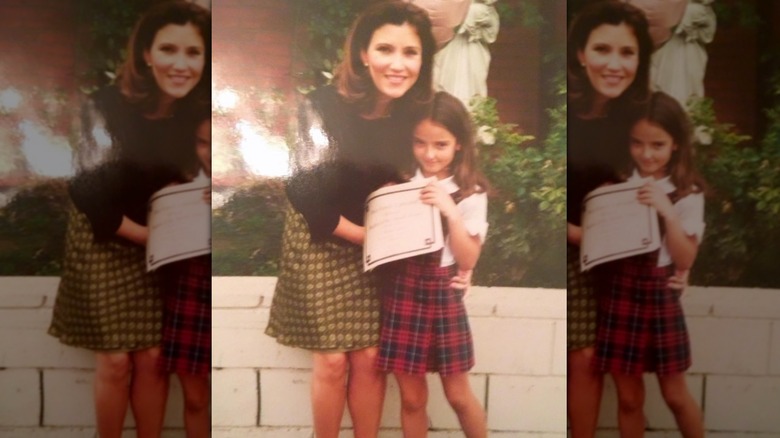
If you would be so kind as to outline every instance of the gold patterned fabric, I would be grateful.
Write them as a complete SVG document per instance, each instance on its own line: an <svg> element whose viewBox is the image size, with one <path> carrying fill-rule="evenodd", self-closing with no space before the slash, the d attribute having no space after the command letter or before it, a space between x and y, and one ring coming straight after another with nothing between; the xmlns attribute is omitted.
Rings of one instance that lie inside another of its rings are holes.
<svg viewBox="0 0 780 438"><path fill-rule="evenodd" d="M567 248L567 347L569 351L595 346L597 318L597 306L594 274L590 271L580 272L579 248L570 244Z"/></svg>
<svg viewBox="0 0 780 438"><path fill-rule="evenodd" d="M378 345L380 324L380 303L374 275L362 272L362 247L333 240L322 242L312 242L305 220L302 215L288 208L284 227L280 271L271 308L270 320L265 332L284 345L313 350L350 351Z"/></svg>
<svg viewBox="0 0 780 438"><path fill-rule="evenodd" d="M117 240L95 242L90 224L85 216L73 207L70 212L66 237L63 271L54 307L49 333L65 344L97 351L135 351L159 345L161 341L162 303L157 275L146 273L144 248Z"/></svg>

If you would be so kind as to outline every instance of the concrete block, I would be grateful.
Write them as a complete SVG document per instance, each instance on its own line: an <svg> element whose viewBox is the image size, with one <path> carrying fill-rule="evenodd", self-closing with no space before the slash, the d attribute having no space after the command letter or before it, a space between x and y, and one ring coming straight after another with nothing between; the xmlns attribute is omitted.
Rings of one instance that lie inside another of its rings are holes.
<svg viewBox="0 0 780 438"><path fill-rule="evenodd" d="M748 288L734 288L718 287L716 288L709 288L709 293L714 303L713 316L717 317L734 318L753 318L772 319L776 320L780 319L780 295L776 290Z"/></svg>
<svg viewBox="0 0 780 438"><path fill-rule="evenodd" d="M739 375L759 375L768 373L770 336L770 321L726 318L694 318L687 319L691 343L693 362L690 372L695 373L709 373Z"/></svg>
<svg viewBox="0 0 780 438"><path fill-rule="evenodd" d="M251 328L241 327L237 317L235 322L237 327L225 327L222 323L213 325L212 332L212 363L214 367L277 368L311 369L311 353L305 350L288 347L278 344L275 339L268 336L264 333L268 318L267 309L252 310L253 319ZM245 311L234 311L218 310L213 312L213 318L222 320L231 318L231 313L245 313Z"/></svg>
<svg viewBox="0 0 780 438"><path fill-rule="evenodd" d="M0 277L0 309L7 308L13 309L28 308L51 307L56 293L59 282L59 277Z"/></svg>
<svg viewBox="0 0 780 438"><path fill-rule="evenodd" d="M770 348L770 358L769 375L780 376L780 321L773 321L772 326Z"/></svg>
<svg viewBox="0 0 780 438"><path fill-rule="evenodd" d="M488 422L489 429L499 431L525 431L559 433L565 433L566 427L566 382L565 377L538 377L493 375L489 377Z"/></svg>
<svg viewBox="0 0 780 438"><path fill-rule="evenodd" d="M567 369L567 334L566 319L555 321L553 349L552 354L553 354L552 373L553 375L562 376L566 375Z"/></svg>
<svg viewBox="0 0 780 438"><path fill-rule="evenodd" d="M28 309L22 308L18 309L10 308L0 308L0 329L12 328L17 329L27 329L46 330L50 324L51 318L51 309L43 308L32 308Z"/></svg>
<svg viewBox="0 0 780 438"><path fill-rule="evenodd" d="M541 320L482 318L470 318L475 345L476 365L472 372L484 373L538 375L547 375L551 373L553 358L553 348L555 332L555 325L553 320Z"/></svg>
<svg viewBox="0 0 780 438"><path fill-rule="evenodd" d="M44 370L43 375L43 391L44 397L43 409L44 413L43 422L44 426L86 427L95 426L95 420L93 390L93 372L82 370ZM126 426L130 426L129 417Z"/></svg>
<svg viewBox="0 0 780 438"><path fill-rule="evenodd" d="M12 427L0 426L0 437L7 438L92 438L97 436L94 428L81 428L59 427Z"/></svg>
<svg viewBox="0 0 780 438"><path fill-rule="evenodd" d="M31 329L6 328L0 330L0 367L57 368L71 368L90 369L94 367L94 353L86 350L70 347L60 343L57 339L47 334L45 328Z"/></svg>
<svg viewBox="0 0 780 438"><path fill-rule="evenodd" d="M709 429L717 431L752 432L773 433L780 437L780 416L777 411L780 404L780 377L760 377L726 376L713 375L707 377L707 385L705 405L705 423Z"/></svg>
<svg viewBox="0 0 780 438"><path fill-rule="evenodd" d="M36 370L30 369L1 369L0 374L0 425L7 426L38 426L41 410L40 372Z"/></svg>
<svg viewBox="0 0 780 438"><path fill-rule="evenodd" d="M466 298L466 304L470 316L490 316L514 318L565 319L566 301L565 290L532 288L486 287L474 286Z"/></svg>
<svg viewBox="0 0 780 438"><path fill-rule="evenodd" d="M276 277L212 277L212 283L213 299L212 306L215 308L235 308L256 307L261 306L266 308L270 306L271 299L276 282Z"/></svg>
<svg viewBox="0 0 780 438"><path fill-rule="evenodd" d="M264 427L272 426L297 427L312 427L312 416L310 396L311 371L297 370L272 369L260 371L260 425ZM345 421L348 414L345 408ZM342 422L343 427L348 423Z"/></svg>
<svg viewBox="0 0 780 438"><path fill-rule="evenodd" d="M166 428L169 428L182 429L170 432L183 432L184 422L184 400L183 393L179 379L175 375L170 377L169 392L166 407L164 423Z"/></svg>
<svg viewBox="0 0 780 438"><path fill-rule="evenodd" d="M275 427L271 428L263 427L239 428L212 427L211 434L211 438L256 438L260 437L287 438L313 438L313 433L311 428L279 428Z"/></svg>
<svg viewBox="0 0 780 438"><path fill-rule="evenodd" d="M258 378L256 370L246 369L238 370L213 370L212 375L212 425L219 427L254 427L258 425L259 410L258 389Z"/></svg>

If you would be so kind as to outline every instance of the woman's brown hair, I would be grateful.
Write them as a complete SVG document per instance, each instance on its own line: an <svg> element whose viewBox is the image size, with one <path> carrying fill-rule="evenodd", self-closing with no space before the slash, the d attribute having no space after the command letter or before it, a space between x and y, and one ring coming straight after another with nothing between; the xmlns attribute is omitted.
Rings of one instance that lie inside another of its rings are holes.
<svg viewBox="0 0 780 438"><path fill-rule="evenodd" d="M159 101L159 88L144 58L144 52L150 50L155 37L159 30L169 24L183 25L192 24L198 31L203 40L205 51L203 73L197 85L181 101L210 102L211 88L211 16L208 10L194 3L181 0L173 0L156 4L143 15L134 28L128 44L127 55L118 72L118 84L121 92L129 102L136 105L144 112L154 111Z"/></svg>
<svg viewBox="0 0 780 438"><path fill-rule="evenodd" d="M454 181L460 189L461 195L464 198L474 193L481 193L489 191L489 184L486 178L479 169L477 162L476 137L474 126L469 112L459 99L446 92L438 92L434 95L433 100L420 117L418 123L427 120L442 126L454 136L460 147L456 152L450 167Z"/></svg>
<svg viewBox="0 0 780 438"><path fill-rule="evenodd" d="M583 9L573 21L569 30L567 42L567 91L569 110L574 114L582 114L590 111L596 93L578 57L578 53L584 50L593 30L602 25L615 25L626 24L633 32L637 40L639 62L635 78L628 88L617 98L610 102L609 111L614 114L621 114L629 107L645 104L650 95L649 82L650 59L654 46L650 36L647 18L641 10L634 6L618 0L602 0L590 4Z"/></svg>
<svg viewBox="0 0 780 438"><path fill-rule="evenodd" d="M344 56L336 71L335 82L339 93L346 101L354 104L364 113L372 110L377 98L377 90L368 71L364 66L361 57L361 52L367 50L374 32L379 28L387 24L398 25L408 24L415 29L422 45L422 60L420 72L416 82L398 101L405 106L407 102L420 103L429 102L432 96L433 57L436 50L436 45L432 32L432 25L426 12L421 7L402 1L394 0L374 3L356 19L347 37L344 48Z"/></svg>

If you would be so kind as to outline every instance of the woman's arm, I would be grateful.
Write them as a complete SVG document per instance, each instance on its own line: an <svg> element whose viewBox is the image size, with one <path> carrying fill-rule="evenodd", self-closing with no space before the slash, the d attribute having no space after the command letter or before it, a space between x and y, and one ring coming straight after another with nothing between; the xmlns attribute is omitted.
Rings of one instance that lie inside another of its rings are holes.
<svg viewBox="0 0 780 438"><path fill-rule="evenodd" d="M582 236L582 227L573 224L567 221L567 239L568 243L579 246L581 244Z"/></svg>
<svg viewBox="0 0 780 438"><path fill-rule="evenodd" d="M350 221L343 216L339 216L339 221L332 234L335 236L357 245L362 245L365 239L365 227L356 224Z"/></svg>
<svg viewBox="0 0 780 438"><path fill-rule="evenodd" d="M121 223L115 234L118 236L141 246L145 246L148 240L149 232L148 227L139 224L130 219L126 216L122 216Z"/></svg>

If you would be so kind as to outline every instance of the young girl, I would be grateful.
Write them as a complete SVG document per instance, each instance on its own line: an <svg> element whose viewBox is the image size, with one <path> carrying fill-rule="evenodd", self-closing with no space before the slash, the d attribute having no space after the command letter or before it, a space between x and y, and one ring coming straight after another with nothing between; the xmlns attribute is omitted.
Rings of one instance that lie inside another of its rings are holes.
<svg viewBox="0 0 780 438"><path fill-rule="evenodd" d="M164 304L161 366L165 372L177 374L183 390L185 407L184 416L186 434L188 438L210 437L210 387L209 376L211 363L211 255L207 254L177 262L165 268L166 286L163 297ZM210 114L203 114L196 131L195 140L196 155L200 164L200 171L195 180L210 179L211 173L211 123ZM203 195L204 201L211 205L210 187Z"/></svg>
<svg viewBox="0 0 780 438"><path fill-rule="evenodd" d="M468 371L474 364L472 338L463 301L463 290L452 288L451 281L458 270L469 271L476 265L487 230L487 212L486 181L476 168L474 133L468 111L458 99L442 91L436 94L427 113L416 126L413 137L413 154L419 166L413 179L434 177L438 180L422 190L422 202L438 207L444 220L447 239L444 250L404 260L383 292L383 315L377 368L394 373L400 387L402 402L402 427L406 438L427 436L428 422L426 407L428 393L425 372L439 372L447 399L455 411L466 436L470 438L486 437L486 414L469 386Z"/></svg>
<svg viewBox="0 0 780 438"><path fill-rule="evenodd" d="M617 388L619 404L619 424L621 437L642 437L645 427L643 408L645 391L642 376L644 372L656 373L665 402L670 407L683 437L703 437L703 421L701 412L686 385L685 372L691 364L689 340L680 300L680 291L671 289L668 282L675 270L686 272L693 264L704 229L704 182L694 169L691 144L692 130L690 120L678 101L663 93L659 92L652 95L646 110L632 125L630 132L630 153L635 168L629 179L653 178L638 191L638 202L654 207L659 216L663 239L662 247L654 252L620 260L608 268L607 282L599 299L600 314L597 333L595 362L598 369L612 374Z"/></svg>

